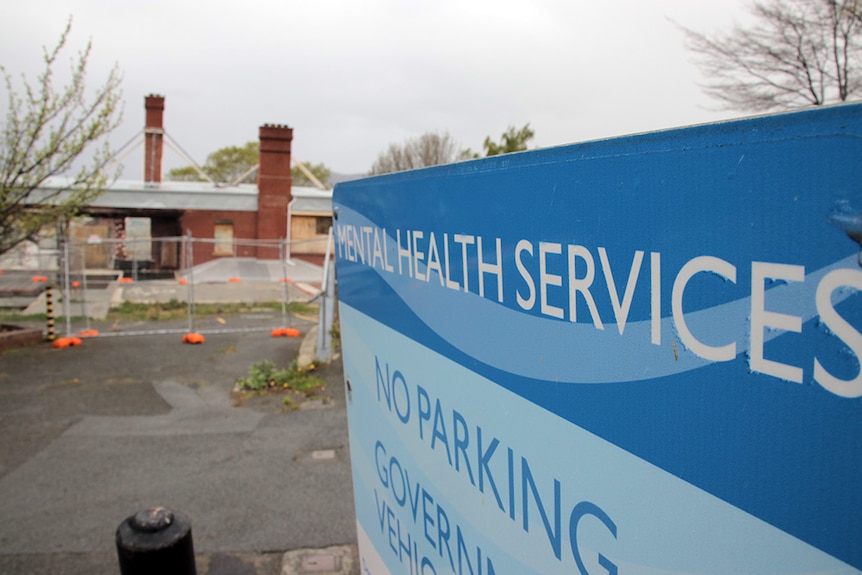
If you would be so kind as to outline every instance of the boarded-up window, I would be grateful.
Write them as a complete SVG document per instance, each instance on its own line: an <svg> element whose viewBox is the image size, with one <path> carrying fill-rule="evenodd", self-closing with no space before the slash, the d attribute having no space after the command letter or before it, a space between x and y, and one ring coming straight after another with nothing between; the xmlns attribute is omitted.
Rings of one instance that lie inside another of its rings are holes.
<svg viewBox="0 0 862 575"><path fill-rule="evenodd" d="M332 216L318 216L316 219L316 234L321 235L327 235L332 224Z"/></svg>
<svg viewBox="0 0 862 575"><path fill-rule="evenodd" d="M128 259L140 261L152 261L151 219L147 217L125 217L125 237L124 246Z"/></svg>
<svg viewBox="0 0 862 575"><path fill-rule="evenodd" d="M215 240L214 251L214 255L223 256L230 256L234 255L234 246L233 242L234 236L233 222L217 222L215 225L214 236Z"/></svg>
<svg viewBox="0 0 862 575"><path fill-rule="evenodd" d="M73 269L88 269L109 268L110 245L102 242L108 237L109 230L106 224L99 225L97 224L73 225L71 231L76 247L70 254L70 264Z"/></svg>

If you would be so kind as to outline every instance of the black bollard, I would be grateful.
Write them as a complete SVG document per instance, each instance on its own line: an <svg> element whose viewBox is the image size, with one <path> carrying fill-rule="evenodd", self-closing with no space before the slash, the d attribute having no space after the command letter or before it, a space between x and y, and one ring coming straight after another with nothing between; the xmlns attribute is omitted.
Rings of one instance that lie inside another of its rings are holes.
<svg viewBox="0 0 862 575"><path fill-rule="evenodd" d="M116 533L116 543L121 575L142 575L149 574L170 575L196 575L196 571L190 520L185 514L160 507L155 507L127 517L119 526Z"/></svg>

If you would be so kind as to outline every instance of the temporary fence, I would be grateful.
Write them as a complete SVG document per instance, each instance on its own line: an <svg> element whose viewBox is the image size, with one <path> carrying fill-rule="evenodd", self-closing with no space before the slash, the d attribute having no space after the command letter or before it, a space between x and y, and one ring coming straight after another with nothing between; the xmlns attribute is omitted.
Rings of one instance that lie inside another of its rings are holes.
<svg viewBox="0 0 862 575"><path fill-rule="evenodd" d="M59 279L62 306L58 311L64 316L66 337L186 334L185 342L198 343L192 334L206 334L272 330L273 335L298 335L290 305L315 301L323 284L323 269L295 257L299 251L322 251L319 246L309 250L311 242L323 243L328 240L276 241L195 238L189 235L180 237L140 238L68 238L62 245ZM110 309L125 308L125 315L97 332L93 324L105 325Z"/></svg>

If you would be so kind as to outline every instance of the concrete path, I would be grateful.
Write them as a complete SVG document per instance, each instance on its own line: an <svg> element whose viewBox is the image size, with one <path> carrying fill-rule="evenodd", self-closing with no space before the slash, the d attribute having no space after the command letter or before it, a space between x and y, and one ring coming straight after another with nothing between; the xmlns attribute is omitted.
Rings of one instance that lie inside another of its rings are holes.
<svg viewBox="0 0 862 575"><path fill-rule="evenodd" d="M295 259L284 262L272 260L260 260L252 258L223 258L205 263L195 267L191 272L184 273L180 276L201 283L222 283L231 278L240 278L244 281L257 281L276 282L285 277L295 282L320 285L321 281L322 268L303 260Z"/></svg>

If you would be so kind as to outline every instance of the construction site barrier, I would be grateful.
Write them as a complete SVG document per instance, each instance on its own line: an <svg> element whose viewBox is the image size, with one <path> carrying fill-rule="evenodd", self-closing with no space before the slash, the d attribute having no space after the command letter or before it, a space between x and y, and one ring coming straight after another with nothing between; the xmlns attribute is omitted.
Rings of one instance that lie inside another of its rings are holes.
<svg viewBox="0 0 862 575"><path fill-rule="evenodd" d="M288 254L299 252L297 245L309 242L266 241L233 239L228 249L220 240L196 238L188 236L149 238L68 238L63 242L59 278L66 337L78 338L178 334L185 343L203 343L205 334L257 331L269 331L276 337L296 337L301 334L295 326L291 304L313 302L319 296L323 273L319 268L302 261L289 259ZM174 319L169 328L150 321L114 321L109 328L95 330L91 322L105 320L109 311L122 306L143 308L148 319ZM234 321L225 313L212 313L221 309L243 308L242 322ZM233 257L228 254L249 254L264 253L270 258ZM196 262L202 255L227 254ZM293 277L299 270L305 275L301 278ZM66 348L80 344L64 342Z"/></svg>

